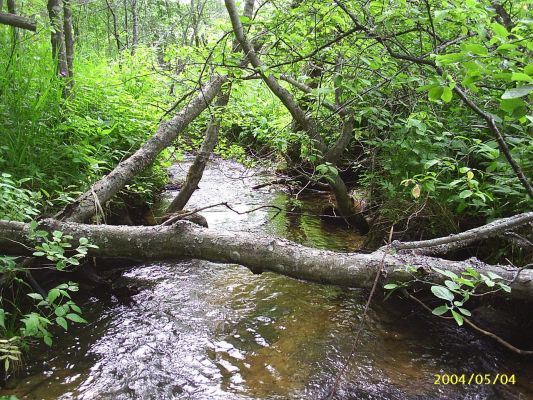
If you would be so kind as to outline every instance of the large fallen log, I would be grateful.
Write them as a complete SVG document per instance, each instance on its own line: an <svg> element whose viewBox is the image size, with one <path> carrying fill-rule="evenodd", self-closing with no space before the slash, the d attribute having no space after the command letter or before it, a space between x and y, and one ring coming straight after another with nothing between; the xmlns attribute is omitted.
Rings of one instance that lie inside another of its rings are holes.
<svg viewBox="0 0 533 400"><path fill-rule="evenodd" d="M26 17L20 16L13 14L0 12L0 24L6 25L14 27L28 30L36 32L37 28L36 22Z"/></svg>
<svg viewBox="0 0 533 400"><path fill-rule="evenodd" d="M80 222L85 221L97 213L97 210L118 192L136 175L151 165L160 152L171 144L174 139L199 115L207 108L213 99L219 92L222 86L229 78L219 75L214 77L203 87L199 91L198 95L194 98L169 121L162 122L157 131L143 146L127 159L121 162L113 171L91 186L91 188L63 210L55 216L59 219Z"/></svg>
<svg viewBox="0 0 533 400"><path fill-rule="evenodd" d="M385 279L392 281L409 281L414 277L402 267L409 265L415 267L426 281L441 282L444 277L430 269L435 267L460 274L468 266L485 273L492 272L511 282L512 291L509 296L516 299L533 299L533 270L524 270L519 273L517 268L489 265L474 259L459 262L409 253L388 254L381 250L368 254L335 252L310 248L279 238L245 232L222 232L197 226L183 221L170 226L125 226L91 225L47 219L40 222L41 229L48 231L59 230L73 237L75 241L84 236L99 248L90 250L90 256L123 257L139 260L150 260L173 259L185 257L206 260L217 263L241 264L257 274L267 271L309 281L333 284L346 287L367 288L372 286L376 273L382 266ZM31 255L33 243L26 237L30 225L24 223L0 221L0 254L17 255Z"/></svg>

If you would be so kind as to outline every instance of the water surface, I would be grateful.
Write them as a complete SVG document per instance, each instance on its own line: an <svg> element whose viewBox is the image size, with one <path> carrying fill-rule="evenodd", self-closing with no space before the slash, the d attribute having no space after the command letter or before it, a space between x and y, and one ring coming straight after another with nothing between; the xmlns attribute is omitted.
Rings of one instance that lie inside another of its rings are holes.
<svg viewBox="0 0 533 400"><path fill-rule="evenodd" d="M123 274L122 280L141 289L129 305L113 300L106 302L93 299L82 307L89 324L57 338L53 349L40 348L26 360L26 369L7 392L24 399L317 399L325 396L351 351L355 331L369 292L308 283L268 273L258 276L237 265L220 265L198 260L160 262L135 267ZM340 399L520 399L533 398L533 363L512 356L486 339L433 318L414 306L394 299L386 302L376 300L370 310L365 328L353 359L341 381L335 398ZM363 239L353 232L324 225L316 215L329 200L322 196L303 196L300 213L282 212L275 216L274 209L262 209L250 214L239 215L221 207L203 211L211 229L261 231L295 240L306 245L350 252L361 247ZM267 203L286 209L287 197L279 188L269 187L254 191L251 186L269 178L259 170L248 170L232 162L217 160L210 164L188 208L194 208L225 201L241 212ZM516 373L518 384L514 386L434 386L434 373ZM189 162L171 168L175 179L183 177Z"/></svg>

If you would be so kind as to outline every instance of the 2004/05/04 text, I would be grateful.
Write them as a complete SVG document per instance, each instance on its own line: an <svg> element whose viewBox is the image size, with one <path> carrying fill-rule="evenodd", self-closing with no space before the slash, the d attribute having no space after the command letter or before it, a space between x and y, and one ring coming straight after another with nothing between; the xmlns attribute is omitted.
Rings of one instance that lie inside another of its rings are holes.
<svg viewBox="0 0 533 400"><path fill-rule="evenodd" d="M503 374L497 373L496 375L490 374L472 373L470 374L434 374L435 379L434 382L435 385L456 385L460 384L467 385L493 385L498 384L507 385L509 384L514 385L516 382L515 374Z"/></svg>

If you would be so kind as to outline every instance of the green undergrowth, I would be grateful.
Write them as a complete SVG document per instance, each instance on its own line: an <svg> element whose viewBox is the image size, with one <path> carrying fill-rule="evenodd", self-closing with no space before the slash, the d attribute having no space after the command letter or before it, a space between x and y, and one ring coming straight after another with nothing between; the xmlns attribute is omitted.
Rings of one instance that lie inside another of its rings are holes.
<svg viewBox="0 0 533 400"><path fill-rule="evenodd" d="M39 41L31 41L21 48L16 49L11 62L5 56L10 46L2 46L0 61L0 70L6 69L6 74L0 74L0 115L2 134L0 138L0 171L9 175L3 178L21 182L23 189L31 191L28 195L41 199L36 204L41 212L57 208L67 203L140 147L157 128L162 112L171 101L168 91L166 78L154 72L149 61L149 55L140 53L134 58L129 57L120 63L93 54L79 55L76 71L76 82L72 96L64 101L61 97L62 87L53 70L48 47ZM157 163L136 177L124 190L140 194L149 202L165 182L169 153L164 151ZM0 37L6 42L9 37Z"/></svg>

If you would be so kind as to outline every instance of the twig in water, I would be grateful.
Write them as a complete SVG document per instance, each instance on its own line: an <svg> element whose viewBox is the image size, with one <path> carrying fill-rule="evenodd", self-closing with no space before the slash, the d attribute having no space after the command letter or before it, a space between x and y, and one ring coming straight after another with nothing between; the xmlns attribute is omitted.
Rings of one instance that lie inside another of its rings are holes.
<svg viewBox="0 0 533 400"><path fill-rule="evenodd" d="M279 207L271 205L265 205L261 206L248 210L244 211L240 211L236 210L226 202L222 202L211 205L202 207L180 214L175 215L167 220L160 224L162 226L166 226L171 225L176 222L185 218L186 217L196 214L201 211L219 206L223 206L227 208L233 212L239 215L247 214L265 208L272 208L277 210L277 214L283 210Z"/></svg>

